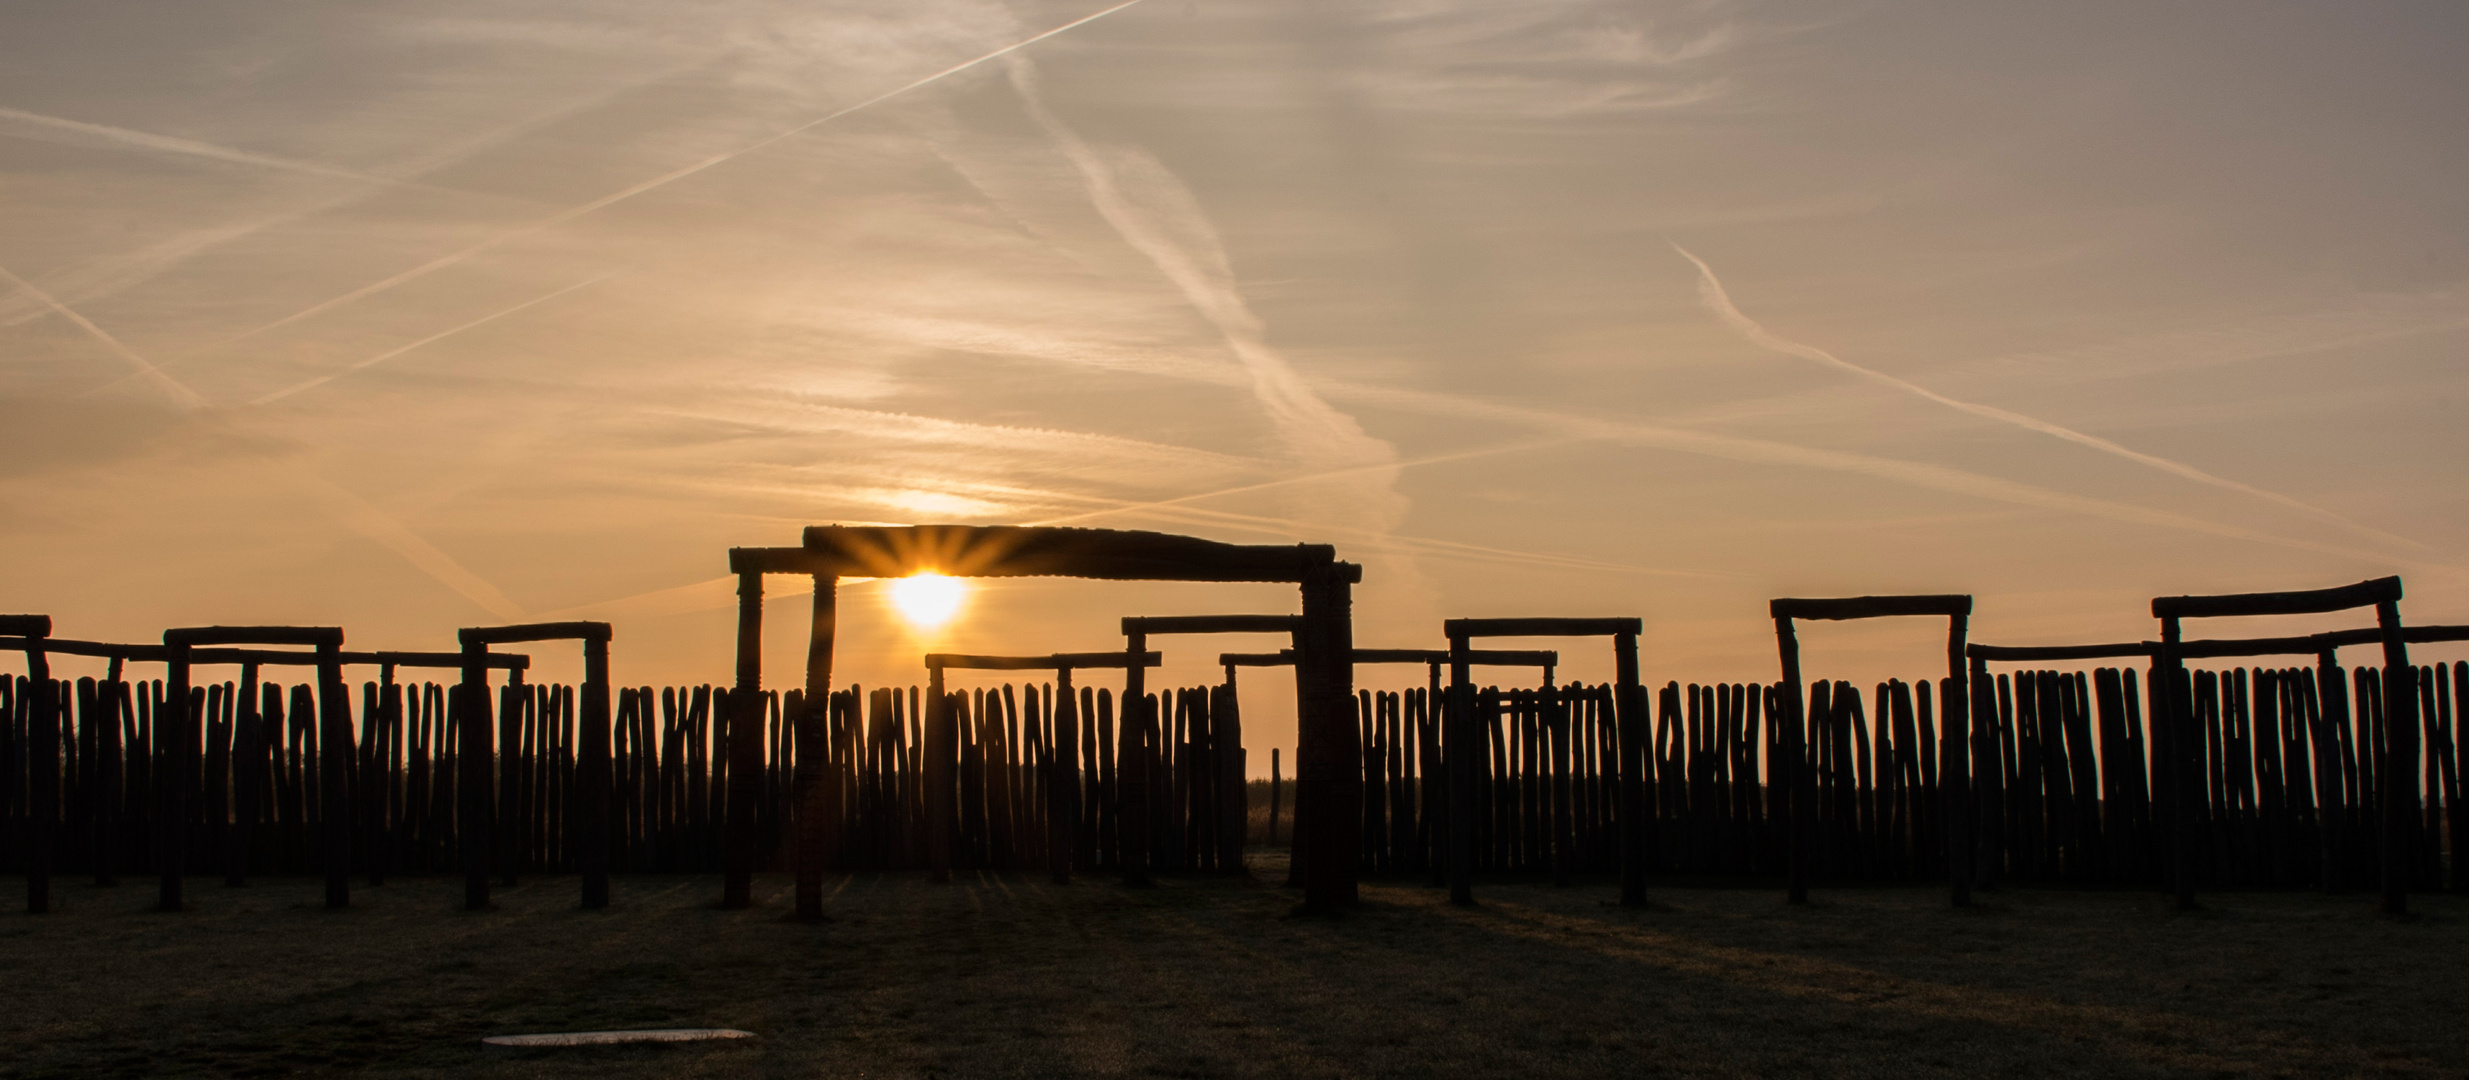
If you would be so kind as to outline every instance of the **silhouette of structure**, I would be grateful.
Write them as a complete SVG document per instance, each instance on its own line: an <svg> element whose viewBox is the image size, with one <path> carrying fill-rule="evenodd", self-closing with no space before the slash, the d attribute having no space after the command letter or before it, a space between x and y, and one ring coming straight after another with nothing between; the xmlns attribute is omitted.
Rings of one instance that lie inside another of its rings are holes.
<svg viewBox="0 0 2469 1080"><path fill-rule="evenodd" d="M502 853L507 885L514 884L513 844L503 834L489 796L492 768L487 698L490 645L577 639L583 643L585 667L580 706L576 777L581 906L591 910L608 905L612 715L610 705L608 650L613 628L605 622L575 621L461 629L457 634L462 647L461 821L467 910L483 910L489 906L488 871L492 849ZM512 769L498 769L496 779L507 794L502 801L511 805L515 775ZM502 725L502 756L511 761L516 755L512 725Z"/></svg>
<svg viewBox="0 0 2469 1080"><path fill-rule="evenodd" d="M1471 674L1472 641L1479 638L1610 636L1613 640L1616 675L1614 696L1619 783L1617 855L1623 906L1643 906L1651 821L1645 798L1645 711L1636 645L1643 621L1637 618L1493 618L1446 620L1443 629L1450 642L1451 683L1447 711L1451 727L1444 740L1449 745L1472 747L1478 744ZM1449 754L1450 800L1448 816L1450 891L1453 904L1472 905L1474 764L1470 754Z"/></svg>
<svg viewBox="0 0 2469 1080"><path fill-rule="evenodd" d="M1968 696L1963 691L1967 670L1965 647L1972 597L1963 593L1818 599L1780 598L1770 601L1770 614L1775 624L1785 698L1783 715L1790 808L1787 829L1789 903L1805 903L1816 813L1814 767L1807 755L1806 718L1811 714L1801 697L1803 686L1794 620L1841 621L1884 617L1943 616L1949 620L1947 655L1949 683L1941 688L1943 717L1939 758L1945 856L1951 903L1957 907L1970 905L1970 876L1961 859L1967 851L1963 795L1969 780L1957 767L1964 761L1964 732L1969 722Z"/></svg>
<svg viewBox="0 0 2469 1080"><path fill-rule="evenodd" d="M775 572L812 575L815 596L804 700L827 701L839 577L896 578L927 571L958 577L1062 576L1100 579L1292 583L1301 589L1303 630L1296 637L1302 736L1298 750L1299 795L1309 802L1334 797L1347 806L1362 778L1353 764L1355 733L1351 720L1351 588L1360 581L1361 567L1339 561L1329 545L1237 545L1151 532L1043 527L925 525L900 527L816 526L806 529L800 549L738 548L731 551L731 570L740 578L736 700L760 701L762 577ZM799 917L819 918L826 837L822 785L806 775L807 746L821 747L822 732L801 720L797 874ZM1355 902L1354 832L1351 815L1321 815L1319 828L1329 831L1312 842L1345 855L1316 861L1307 887L1306 906L1330 909ZM751 861L728 870L731 891L752 874ZM759 739L733 732L732 753L741 743L759 754ZM732 819L726 827L752 835L753 821Z"/></svg>
<svg viewBox="0 0 2469 1080"><path fill-rule="evenodd" d="M932 723L948 727L952 722L945 690L946 669L1054 671L1056 678L1057 699L1054 742L1064 750L1054 757L1052 774L1047 777L1048 861L1054 883L1070 884L1076 844L1073 826L1081 817L1081 788L1076 756L1069 751L1079 745L1079 724L1095 720L1081 717L1072 677L1075 669L1143 669L1163 663L1159 652L1114 652L1055 653L1042 656L1002 656L932 653L924 657L929 674L928 700ZM952 763L937 757L929 760L943 772L939 785L930 771L927 785L932 801L929 820L930 877L938 883L951 880L952 799L950 795Z"/></svg>

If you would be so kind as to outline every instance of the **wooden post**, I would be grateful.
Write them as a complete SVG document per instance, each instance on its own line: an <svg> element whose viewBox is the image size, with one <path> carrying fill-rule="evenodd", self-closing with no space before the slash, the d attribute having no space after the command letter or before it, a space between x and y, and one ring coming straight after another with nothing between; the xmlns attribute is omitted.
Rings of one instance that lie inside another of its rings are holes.
<svg viewBox="0 0 2469 1080"><path fill-rule="evenodd" d="M185 642L166 642L167 676L164 699L154 718L153 743L155 750L155 857L159 877L158 910L169 912L184 909L183 877L188 816L187 781L193 774L194 721L189 714L190 648Z"/></svg>
<svg viewBox="0 0 2469 1080"><path fill-rule="evenodd" d="M796 750L794 792L796 803L796 917L806 921L822 920L823 878L826 865L834 853L841 799L837 769L827 769L831 756L828 722L833 650L836 631L836 576L815 573L812 620L802 709L793 721Z"/></svg>
<svg viewBox="0 0 2469 1080"><path fill-rule="evenodd" d="M322 774L320 780L321 812L326 880L325 907L333 909L348 907L354 816L352 800L353 744L348 686L343 679L339 657L339 641L321 643L317 646L322 750Z"/></svg>
<svg viewBox="0 0 2469 1080"><path fill-rule="evenodd" d="M579 713L577 788L579 867L581 874L581 906L586 909L601 909L609 906L612 826L612 722L609 677L609 641L605 638L586 638L584 676Z"/></svg>
<svg viewBox="0 0 2469 1080"><path fill-rule="evenodd" d="M2415 668L2409 662L2399 612L2397 582L2392 597L2375 603L2385 665L2382 688L2385 698L2385 758L2377 770L2383 794L2381 858L2382 911L2392 915L2406 914L2409 870L2415 860L2411 840L2413 819L2418 815L2418 756L2420 737Z"/></svg>
<svg viewBox="0 0 2469 1080"><path fill-rule="evenodd" d="M1349 706L1353 697L1351 589L1360 569L1347 564L1334 564L1307 571L1301 584L1303 622L1296 634L1296 675L1300 690L1298 769L1301 825L1310 831L1305 876L1305 908L1323 911L1352 906L1357 900L1357 866L1360 856L1360 816L1352 811L1361 800L1360 745Z"/></svg>
<svg viewBox="0 0 2469 1080"><path fill-rule="evenodd" d="M1474 793L1477 757L1483 753L1484 735L1476 723L1471 679L1470 642L1465 634L1451 634L1450 639L1450 672L1449 695L1444 716L1445 730L1443 751L1448 783L1447 864L1452 904L1472 905L1471 881L1474 859ZM1624 890L1634 824L1627 782L1635 773L1624 769L1622 821L1622 862ZM1633 735L1624 724L1622 743L1624 758L1635 749Z"/></svg>
<svg viewBox="0 0 2469 1080"><path fill-rule="evenodd" d="M490 716L486 643L466 641L463 645L462 679L456 690L460 696L456 753L458 803L455 823L465 876L465 910L479 911L490 908L490 874L495 834L491 796L493 731Z"/></svg>
<svg viewBox="0 0 2469 1080"><path fill-rule="evenodd" d="M2156 703L2153 713L2156 742L2166 764L2158 772L2168 780L2167 809L2170 821L2169 874L2178 910L2191 910L2196 907L2192 873L2195 816L2192 805L2200 778L2192 775L2190 745L2194 730L2192 703L2185 695L2183 661L2178 648L2183 639L2181 620L2174 615L2162 618L2162 643L2156 658L2165 703Z"/></svg>
<svg viewBox="0 0 2469 1080"><path fill-rule="evenodd" d="M930 881L945 883L952 881L952 853L956 791L954 774L959 750L959 735L946 693L943 669L939 666L930 666L926 708L924 781Z"/></svg>
<svg viewBox="0 0 2469 1080"><path fill-rule="evenodd" d="M1118 753L1117 794L1118 843L1121 874L1126 885L1144 886L1152 883L1149 875L1150 805L1150 775L1155 765L1149 751L1156 745L1154 711L1148 708L1145 684L1145 632L1136 629L1127 633L1128 664L1125 689L1118 718L1120 746Z"/></svg>
<svg viewBox="0 0 2469 1080"><path fill-rule="evenodd" d="M1055 885L1071 884L1079 809L1080 778L1077 760L1079 718L1077 698L1070 665L1057 668L1054 693L1048 698L1053 720L1046 785L1048 822L1048 863Z"/></svg>
<svg viewBox="0 0 2469 1080"><path fill-rule="evenodd" d="M1807 903L1810 838L1808 834L1814 817L1814 793L1806 754L1804 686L1792 616L1779 614L1774 617L1781 669L1783 715L1775 717L1788 789L1789 813L1785 823L1788 903Z"/></svg>
<svg viewBox="0 0 2469 1080"><path fill-rule="evenodd" d="M31 834L26 852L27 910L34 915L50 912L50 881L59 830L61 751L60 701L56 686L50 675L46 651L38 647L26 648L29 724L31 782L28 793L31 804Z"/></svg>
<svg viewBox="0 0 2469 1080"><path fill-rule="evenodd" d="M1943 715L1940 730L1939 768L1941 822L1951 907L1971 907L1971 871L1968 862L1968 776L1963 764L1967 750L1969 666L1966 655L1968 615L1951 615L1948 640L1948 679L1940 694ZM1925 695L1925 686L1915 690Z"/></svg>
<svg viewBox="0 0 2469 1080"><path fill-rule="evenodd" d="M1655 822L1645 793L1652 782L1647 747L1647 708L1639 662L1637 636L1633 631L1615 634L1616 692L1621 696L1616 721L1624 748L1622 752L1622 846L1621 850L1622 906L1645 906L1649 854Z"/></svg>
<svg viewBox="0 0 2469 1080"><path fill-rule="evenodd" d="M739 573L736 678L728 701L726 763L723 909L742 909L752 906L751 883L756 851L755 815L759 799L762 730L761 657L763 598L763 574L756 569Z"/></svg>

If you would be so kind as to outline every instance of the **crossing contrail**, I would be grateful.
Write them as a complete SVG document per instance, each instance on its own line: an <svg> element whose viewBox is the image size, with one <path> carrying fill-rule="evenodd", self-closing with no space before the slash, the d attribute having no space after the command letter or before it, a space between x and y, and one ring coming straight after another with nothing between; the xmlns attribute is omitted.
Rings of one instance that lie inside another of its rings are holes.
<svg viewBox="0 0 2469 1080"><path fill-rule="evenodd" d="M249 406L263 406L320 386L354 372L368 368L424 347L437 341L512 315L608 279L621 271L611 271L596 277L578 282L457 326L283 389L270 393L248 402Z"/></svg>
<svg viewBox="0 0 2469 1080"><path fill-rule="evenodd" d="M283 459L274 465L304 492L326 503L335 516L350 528L400 556L416 568L501 619L520 619L524 610L491 583L471 571L389 515L343 487L319 475L304 462ZM55 311L148 375L148 381L164 391L186 413L195 413L206 407L203 397L166 373L90 320L1 266L0 277L36 295Z"/></svg>
<svg viewBox="0 0 2469 1080"><path fill-rule="evenodd" d="M1955 399L1897 377L1843 360L1826 350L1777 336L1738 310L1707 263L1675 243L1671 247L1698 269L1701 300L1717 317L1752 342L1768 350L1805 359L1976 416L2058 438L2196 482L2265 500L2364 536L2426 550L2427 545L2358 523L2331 511L2280 494L2212 474L2193 466L2132 449L2113 441L2030 416L1987 405Z"/></svg>
<svg viewBox="0 0 2469 1080"><path fill-rule="evenodd" d="M187 139L46 115L0 106L0 119L88 136L156 152L200 158L275 170L294 172L392 187L424 186L407 181L316 162L259 153Z"/></svg>
<svg viewBox="0 0 2469 1080"><path fill-rule="evenodd" d="M1125 0L1109 7L806 122L750 144L709 157L497 235L398 274L319 303L221 342L229 344L311 317L456 264L504 244L549 229L770 146L846 116L1138 4L1144 0Z"/></svg>
<svg viewBox="0 0 2469 1080"><path fill-rule="evenodd" d="M185 385L173 379L158 367L78 312L62 303L50 294L4 267L0 267L0 278L37 299L52 311L77 326L131 365L136 374L164 393L176 407L185 412L194 411L205 406L203 398Z"/></svg>

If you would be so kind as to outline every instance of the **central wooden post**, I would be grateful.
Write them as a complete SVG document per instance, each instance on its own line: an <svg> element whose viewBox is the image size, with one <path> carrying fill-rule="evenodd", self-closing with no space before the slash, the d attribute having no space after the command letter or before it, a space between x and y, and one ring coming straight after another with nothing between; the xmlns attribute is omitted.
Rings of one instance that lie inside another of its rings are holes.
<svg viewBox="0 0 2469 1080"><path fill-rule="evenodd" d="M319 682L319 708L322 731L320 791L326 883L325 906L331 909L348 908L353 822L352 782L353 742L348 689L341 672L338 641L319 643L316 647Z"/></svg>
<svg viewBox="0 0 2469 1080"><path fill-rule="evenodd" d="M752 906L751 881L756 859L755 819L762 777L763 707L761 695L761 647L763 604L763 575L758 569L739 573L736 677L727 714L728 779L725 795L724 878L723 909L742 909Z"/></svg>
<svg viewBox="0 0 2469 1080"><path fill-rule="evenodd" d="M495 833L492 794L492 731L486 643L466 639L463 643L463 662L457 734L458 803L457 832L465 875L465 910L486 910L491 906L489 877Z"/></svg>
<svg viewBox="0 0 2469 1080"><path fill-rule="evenodd" d="M608 665L609 642L599 637L585 641L584 683L580 705L579 759L576 764L579 820L578 861L582 875L581 906L588 910L608 907L611 839L612 721Z"/></svg>
<svg viewBox="0 0 2469 1080"><path fill-rule="evenodd" d="M2383 794L2381 859L2382 911L2392 915L2406 914L2409 870L2417 855L2412 850L2413 825L2418 814L2420 720L2415 668L2409 662L2398 609L2397 582L2393 597L2374 604L2384 657L2383 689L2386 715L2384 758L2376 770Z"/></svg>
<svg viewBox="0 0 2469 1080"><path fill-rule="evenodd" d="M1146 633L1136 629L1126 633L1128 661L1125 692L1118 711L1119 735L1117 778L1118 804L1118 845L1121 874L1126 885L1141 886L1152 884L1147 863L1151 824L1149 817L1149 778L1156 764L1148 754L1157 743L1152 731L1155 719L1146 704L1145 667L1139 659L1146 650Z"/></svg>
<svg viewBox="0 0 2469 1080"><path fill-rule="evenodd" d="M1351 622L1351 587L1360 569L1343 563L1313 568L1302 580L1302 624L1295 638L1300 705L1298 741L1298 828L1311 831L1305 847L1305 908L1325 912L1357 903L1357 874L1360 852L1362 775L1360 737L1351 711L1354 697Z"/></svg>
<svg viewBox="0 0 2469 1080"><path fill-rule="evenodd" d="M1807 903L1810 837L1814 816L1814 796L1806 760L1805 713L1801 667L1793 621L1790 615L1774 615L1779 652L1783 713L1776 718L1786 785L1787 814L1785 823L1788 903Z"/></svg>
<svg viewBox="0 0 2469 1080"><path fill-rule="evenodd" d="M1968 725L1968 615L1951 615L1948 642L1949 681L1940 691L1939 771L1942 829L1951 907L1971 906L1967 809L1968 774L1964 766Z"/></svg>
<svg viewBox="0 0 2469 1080"><path fill-rule="evenodd" d="M797 805L796 916L803 921L822 920L823 876L836 847L841 796L838 785L839 769L829 767L832 753L828 727L834 640L836 632L836 575L813 574L813 608L803 701L792 721L795 751L793 796Z"/></svg>
<svg viewBox="0 0 2469 1080"><path fill-rule="evenodd" d="M1624 631L1614 635L1617 689L1615 703L1616 737L1621 748L1620 869L1622 882L1621 905L1635 907L1645 905L1647 872L1654 822L1645 793L1651 780L1649 762L1646 698L1641 681L1637 633Z"/></svg>

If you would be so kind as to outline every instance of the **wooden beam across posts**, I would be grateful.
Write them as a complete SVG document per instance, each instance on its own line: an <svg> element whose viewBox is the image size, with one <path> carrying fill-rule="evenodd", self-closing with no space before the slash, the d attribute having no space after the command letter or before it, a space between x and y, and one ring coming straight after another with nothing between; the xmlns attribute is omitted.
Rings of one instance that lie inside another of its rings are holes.
<svg viewBox="0 0 2469 1080"><path fill-rule="evenodd" d="M31 741L37 746L30 796L34 806L32 833L26 846L27 909L30 914L45 914L50 910L50 877L58 830L59 733L56 688L50 676L47 652L52 623L48 615L0 615L0 629L18 641L13 647L23 652L27 663L27 685L33 701L28 703Z"/></svg>
<svg viewBox="0 0 2469 1080"><path fill-rule="evenodd" d="M1950 905L1969 907L1972 878L1966 857L1970 855L1967 776L1944 763L1964 761L1972 706L1970 659L1967 654L1968 618L1975 602L1969 594L1917 594L1834 598L1777 598L1770 601L1770 614L1776 627L1785 714L1781 720L1791 813L1787 827L1788 901L1805 904L1815 820L1813 763L1807 760L1805 726L1807 722L1795 620L1842 621L1886 617L1933 616L1948 618L1947 659L1949 681L1963 692L1942 695L1939 779Z"/></svg>
<svg viewBox="0 0 2469 1080"><path fill-rule="evenodd" d="M783 549L732 549L733 570L808 573L824 577L901 577L926 570L956 577L1060 576L1098 579L1292 583L1302 591L1306 630L1297 635L1306 685L1300 722L1306 747L1332 756L1312 773L1341 786L1353 742L1351 667L1335 659L1351 642L1350 588L1361 578L1361 567L1338 561L1330 545L1238 545L1152 532L1048 527L936 525L898 526L832 526L808 526L793 570L765 554ZM1354 824L1345 848L1328 862L1328 874L1307 886L1306 908L1344 907L1355 899ZM829 638L820 638L810 656L810 685L818 667L828 672ZM947 819L945 807L929 807L929 823ZM1137 681L1145 669L1132 667L1127 682ZM935 737L929 736L929 751L941 752Z"/></svg>
<svg viewBox="0 0 2469 1080"><path fill-rule="evenodd" d="M1469 661L1476 666L1539 667L1549 669L1558 666L1559 654L1552 650L1469 650ZM1430 665L1444 665L1451 660L1449 650L1387 649L1355 649L1351 659L1355 665L1420 663ZM1222 653L1218 661L1226 667L1292 667L1296 662L1292 648L1271 653Z"/></svg>
<svg viewBox="0 0 2469 1080"><path fill-rule="evenodd" d="M1481 745L1482 733L1475 720L1471 670L1479 653L1470 644L1476 638L1609 636L1613 639L1615 663L1615 730L1620 759L1618 863L1623 907L1646 904L1646 856L1652 824L1646 816L1647 756L1644 749L1646 706L1640 679L1637 639L1642 632L1642 619L1632 617L1450 619L1443 624L1449 642L1450 690L1443 754L1449 789L1448 830L1448 877L1452 903L1472 904L1474 764L1468 748Z"/></svg>
<svg viewBox="0 0 2469 1080"><path fill-rule="evenodd" d="M1148 885L1147 860L1148 815L1152 800L1146 779L1154 769L1153 756L1162 750L1163 734L1147 709L1145 673L1136 667L1128 670L1123 705L1119 712L1117 784L1119 855L1127 885ZM1305 616L1231 614L1187 616L1126 616L1120 621L1127 645L1123 658L1145 648L1149 634L1180 635L1235 633L1286 633L1300 646L1308 623ZM1323 907L1350 905L1355 901L1351 867L1342 886L1324 881L1328 898ZM1307 796L1299 774L1297 828L1308 828L1312 818L1301 810ZM1307 693L1298 674L1298 716L1306 715ZM1351 667L1347 679L1347 733L1356 731L1351 719ZM1290 864L1290 875L1300 875L1307 888L1306 906L1313 906L1310 878ZM1356 786L1360 785L1359 749L1348 760ZM1125 770L1121 762L1140 762L1143 767ZM1298 763L1310 759L1298 744ZM1280 654L1304 655L1292 646ZM1324 786L1334 779L1323 775Z"/></svg>
<svg viewBox="0 0 2469 1080"><path fill-rule="evenodd" d="M1073 693L1072 672L1078 669L1143 669L1162 665L1162 653L1146 650L1135 655L1128 652L1082 652L1019 656L930 653L924 658L929 674L929 712L942 708L946 669L1055 671L1058 694L1056 743L1062 747L1077 747L1078 706ZM1080 813L1078 764L1072 753L1058 752L1054 758L1056 773L1049 781L1050 867L1055 884L1070 884L1072 872L1072 825ZM929 833L930 869L936 882L948 881L951 825L948 813L938 818L930 814ZM928 770L927 794L932 806L948 808L954 796L949 770ZM957 754L957 727L952 727L951 753ZM937 745L938 734L929 735L929 746ZM933 729L937 734L947 729L939 725Z"/></svg>
<svg viewBox="0 0 2469 1080"><path fill-rule="evenodd" d="M2409 663L2406 645L2410 638L2397 609L2404 592L2401 578L2392 576L2324 589L2261 593L2158 597L2151 602L2152 615L2161 621L2162 637L2154 654L2168 694L2167 725L2174 733L2166 750L2171 762L2172 874L2179 908L2195 907L2191 870L2193 777L2180 739L2192 738L2194 720L2184 663L2199 643L2220 650L2237 648L2227 643L2185 641L2183 619L2315 614L2373 607L2378 621L2372 637L2384 647L2385 736L2378 776L2416 777L2420 736L2415 669ZM2415 782L2382 784L2381 876L2383 911L2405 915L2409 834L2416 811ZM2245 647L2268 641L2274 651L2331 651L2348 636L2336 633L2300 639L2249 639ZM2299 640L2314 643L2319 649L2278 649ZM2210 651L2204 656L2261 655L2234 651Z"/></svg>
<svg viewBox="0 0 2469 1080"><path fill-rule="evenodd" d="M213 626L167 629L163 635L163 658L168 670L165 708L155 724L159 765L156 772L156 825L159 883L158 906L163 911L180 911L184 905L182 880L198 764L198 719L189 713L191 670L202 647L249 645L310 646L319 671L322 845L326 869L326 907L348 908L351 838L356 825L349 784L352 735L339 655L345 637L340 627L256 626Z"/></svg>
<svg viewBox="0 0 2469 1080"><path fill-rule="evenodd" d="M586 909L605 909L609 901L612 717L608 662L613 629L607 622L569 621L461 629L458 634L463 681L463 737L458 753L462 765L460 834L465 857L466 909L481 910L489 906L487 872L495 831L488 793L490 776L487 672L492 669L490 645L559 640L581 640L584 651L584 680L579 688L574 832L578 834L576 855L582 879L580 906Z"/></svg>

